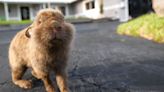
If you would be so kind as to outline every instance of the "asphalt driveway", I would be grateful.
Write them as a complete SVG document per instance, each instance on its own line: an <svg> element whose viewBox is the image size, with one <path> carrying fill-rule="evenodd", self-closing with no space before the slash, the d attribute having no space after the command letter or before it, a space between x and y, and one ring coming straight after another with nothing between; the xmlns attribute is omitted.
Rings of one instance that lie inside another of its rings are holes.
<svg viewBox="0 0 164 92"><path fill-rule="evenodd" d="M164 92L164 45L155 43L144 39L122 36L116 34L116 29L119 23L120 22L114 21L96 21L92 23L85 23L75 24L77 29L75 43L74 41L74 46L71 53L68 67L69 83L69 87L72 92ZM25 74L24 78L33 80L34 86L32 89L26 90L21 89L13 84L11 80L10 70L8 64L8 49L9 43L11 39L15 34L18 30L9 30L5 31L0 31L0 92L46 92L41 81L36 79L31 75L29 71ZM53 76L51 80L54 80Z"/></svg>

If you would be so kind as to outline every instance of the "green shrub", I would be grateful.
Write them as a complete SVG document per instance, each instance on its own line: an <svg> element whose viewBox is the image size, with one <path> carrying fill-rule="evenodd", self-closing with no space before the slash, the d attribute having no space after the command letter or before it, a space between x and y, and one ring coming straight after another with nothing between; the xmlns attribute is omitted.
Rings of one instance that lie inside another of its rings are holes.
<svg viewBox="0 0 164 92"><path fill-rule="evenodd" d="M148 14L141 16L126 23L124 23L118 26L117 32L119 33L119 34L132 36L137 37L141 37L145 38L149 40L152 40L157 42L162 43L164 42L164 18L160 17L159 18L156 14L152 13L150 14Z"/></svg>

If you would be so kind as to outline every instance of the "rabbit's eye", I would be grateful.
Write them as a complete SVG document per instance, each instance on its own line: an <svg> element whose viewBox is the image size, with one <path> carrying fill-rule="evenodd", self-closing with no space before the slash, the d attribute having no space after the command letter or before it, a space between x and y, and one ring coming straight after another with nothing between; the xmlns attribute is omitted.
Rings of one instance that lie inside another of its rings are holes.
<svg viewBox="0 0 164 92"><path fill-rule="evenodd" d="M61 31L62 29L62 27L60 26L56 26L58 27L55 27L57 31Z"/></svg>

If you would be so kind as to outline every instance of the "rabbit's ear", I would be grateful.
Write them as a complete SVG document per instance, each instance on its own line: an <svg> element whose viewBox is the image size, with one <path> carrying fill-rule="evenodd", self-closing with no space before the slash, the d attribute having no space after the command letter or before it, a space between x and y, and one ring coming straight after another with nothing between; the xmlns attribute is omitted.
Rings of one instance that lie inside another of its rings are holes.
<svg viewBox="0 0 164 92"><path fill-rule="evenodd" d="M29 27L26 29L25 36L28 38L32 37L31 36L30 32L28 31L32 28L30 27Z"/></svg>

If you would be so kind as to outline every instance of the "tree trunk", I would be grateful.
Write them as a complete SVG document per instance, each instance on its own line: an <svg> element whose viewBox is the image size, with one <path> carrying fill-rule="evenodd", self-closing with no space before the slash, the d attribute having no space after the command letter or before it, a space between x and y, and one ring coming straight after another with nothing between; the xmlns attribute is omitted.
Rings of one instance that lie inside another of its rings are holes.
<svg viewBox="0 0 164 92"><path fill-rule="evenodd" d="M164 0L152 0L153 6L153 8L156 14L161 17L164 17Z"/></svg>

